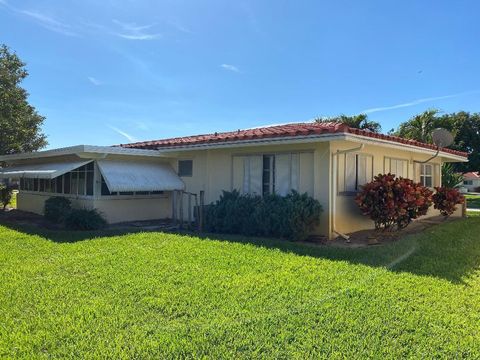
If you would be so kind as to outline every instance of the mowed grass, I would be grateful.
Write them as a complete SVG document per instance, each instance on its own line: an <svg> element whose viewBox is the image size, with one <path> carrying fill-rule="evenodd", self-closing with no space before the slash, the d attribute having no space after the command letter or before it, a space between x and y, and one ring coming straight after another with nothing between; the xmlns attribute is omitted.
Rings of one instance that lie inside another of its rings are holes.
<svg viewBox="0 0 480 360"><path fill-rule="evenodd" d="M443 224L395 243L356 250L320 247L275 241L222 237L214 239L160 233L104 234L49 232L37 235L30 229L0 227L0 358L175 358L182 357L245 358L480 358L480 221L478 217Z"/></svg>
<svg viewBox="0 0 480 360"><path fill-rule="evenodd" d="M469 208L480 209L480 195L472 195L466 194L464 195L467 201L467 208Z"/></svg>

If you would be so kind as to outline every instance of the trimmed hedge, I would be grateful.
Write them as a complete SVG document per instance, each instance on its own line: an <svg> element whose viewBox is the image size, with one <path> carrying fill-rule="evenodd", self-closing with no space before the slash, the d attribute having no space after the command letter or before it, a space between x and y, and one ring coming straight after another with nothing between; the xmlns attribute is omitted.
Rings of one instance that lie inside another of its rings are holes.
<svg viewBox="0 0 480 360"><path fill-rule="evenodd" d="M65 219L70 213L72 209L70 200L64 197L58 196L54 196L56 197L51 197L45 201L44 208L44 214L45 218L52 222L57 223L63 223Z"/></svg>
<svg viewBox="0 0 480 360"><path fill-rule="evenodd" d="M107 222L99 212L95 209L87 210L89 209L73 209L70 213L65 219L65 225L67 229L74 230L98 230L103 228L107 226Z"/></svg>
<svg viewBox="0 0 480 360"><path fill-rule="evenodd" d="M306 239L318 223L322 208L320 203L307 194L303 194L293 191L284 197L274 194L263 197L249 194L242 195L237 190L230 192L224 191L219 200L213 204L207 206L205 212L205 230L210 232L238 234L250 236L259 236L283 238L295 241Z"/></svg>

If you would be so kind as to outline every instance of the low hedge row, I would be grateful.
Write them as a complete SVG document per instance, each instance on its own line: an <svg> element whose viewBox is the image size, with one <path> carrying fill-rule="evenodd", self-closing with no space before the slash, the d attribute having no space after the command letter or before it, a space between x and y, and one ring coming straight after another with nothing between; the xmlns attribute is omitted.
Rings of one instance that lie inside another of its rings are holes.
<svg viewBox="0 0 480 360"><path fill-rule="evenodd" d="M306 194L301 194L294 191L283 197L275 194L262 197L254 195L242 194L235 190L231 192L224 191L219 200L212 204L207 206L205 212L205 230L210 232L240 234L250 236L261 236L283 238L295 241L306 239L318 223L322 208L319 202Z"/></svg>
<svg viewBox="0 0 480 360"><path fill-rule="evenodd" d="M49 198L45 201L44 210L44 216L51 222L59 224L64 224L67 229L74 230L96 230L104 228L107 224L107 222L99 212L95 209L73 209L70 200L64 197L58 196Z"/></svg>

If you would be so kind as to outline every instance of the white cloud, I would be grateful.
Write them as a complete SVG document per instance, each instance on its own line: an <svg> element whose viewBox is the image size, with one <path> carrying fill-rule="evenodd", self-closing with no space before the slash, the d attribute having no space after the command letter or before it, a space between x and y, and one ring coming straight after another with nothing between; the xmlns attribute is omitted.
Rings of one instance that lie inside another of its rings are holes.
<svg viewBox="0 0 480 360"><path fill-rule="evenodd" d="M90 76L87 77L87 78L93 85L98 86L102 85L104 83L94 77Z"/></svg>
<svg viewBox="0 0 480 360"><path fill-rule="evenodd" d="M466 92L448 95L443 96L423 98L414 100L404 103L388 106L373 108L367 109L360 112L365 114L378 112L392 110L402 108L409 107L424 103L440 100L458 97L461 96L477 92L479 91L474 91L472 92Z"/></svg>
<svg viewBox="0 0 480 360"><path fill-rule="evenodd" d="M51 31L59 33L68 36L78 36L78 34L73 31L69 25L62 22L50 16L36 11L26 10L19 10L12 8L13 10L34 20L38 24L43 27Z"/></svg>
<svg viewBox="0 0 480 360"><path fill-rule="evenodd" d="M130 40L154 40L163 36L159 33L150 32L146 31L146 30L150 29L157 24L143 25L138 25L134 23L126 23L116 20L111 20L122 29L120 32L113 32L112 34L119 37Z"/></svg>
<svg viewBox="0 0 480 360"><path fill-rule="evenodd" d="M138 140L137 138L118 128L113 126L109 125L109 128L126 138L129 142L137 142Z"/></svg>
<svg viewBox="0 0 480 360"><path fill-rule="evenodd" d="M233 65L229 64L221 64L220 67L226 70L234 72L240 72L239 68Z"/></svg>

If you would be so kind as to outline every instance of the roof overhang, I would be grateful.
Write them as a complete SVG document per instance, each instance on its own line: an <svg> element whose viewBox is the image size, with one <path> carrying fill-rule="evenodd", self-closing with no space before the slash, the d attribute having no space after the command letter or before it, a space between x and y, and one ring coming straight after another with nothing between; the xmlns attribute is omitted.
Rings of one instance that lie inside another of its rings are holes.
<svg viewBox="0 0 480 360"><path fill-rule="evenodd" d="M106 146L80 145L43 151L6 155L0 156L0 161L9 162L18 160L35 159L71 155L76 155L81 158L90 158L92 159L105 157L109 155L146 156L157 157L161 157L163 156L161 152L157 150L149 150L125 148L120 147Z"/></svg>

